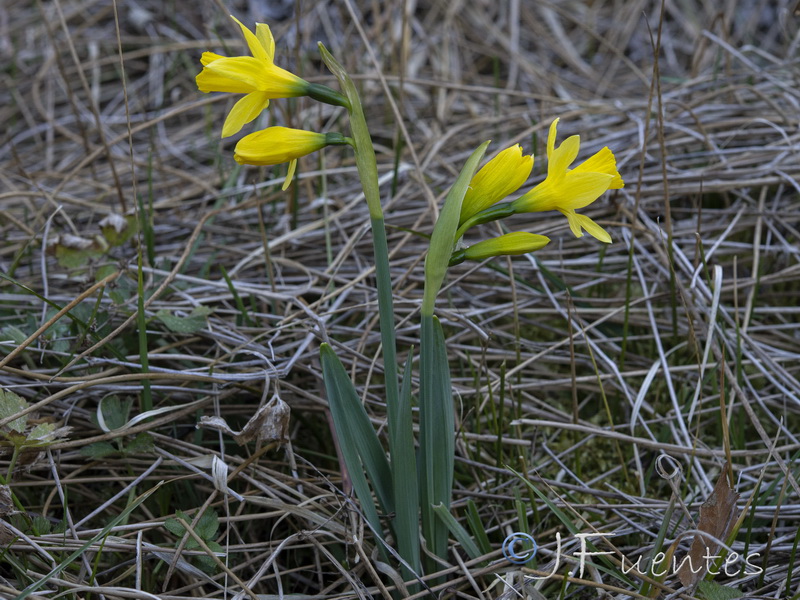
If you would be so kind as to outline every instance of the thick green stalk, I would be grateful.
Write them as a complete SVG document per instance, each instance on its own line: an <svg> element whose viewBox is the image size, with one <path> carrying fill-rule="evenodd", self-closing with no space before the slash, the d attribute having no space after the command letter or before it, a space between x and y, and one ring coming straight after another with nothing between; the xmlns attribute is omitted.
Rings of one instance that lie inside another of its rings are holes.
<svg viewBox="0 0 800 600"><path fill-rule="evenodd" d="M358 171L371 219L378 297L379 320L384 361L384 372L387 404L391 421L399 402L399 394L392 287L389 264L388 247L379 187L377 165L374 149L357 89L349 76L344 69L320 43L320 49L323 59L339 81L350 105L349 109L352 137Z"/></svg>
<svg viewBox="0 0 800 600"><path fill-rule="evenodd" d="M344 69L327 50L323 45L319 44L320 52L325 63L339 81L350 105L349 110L353 145L355 152L356 162L371 220L378 294L379 319L384 359L384 369L386 396L390 419L398 404L399 394L391 278L388 257L388 247L378 181L377 162L359 94L351 79Z"/></svg>
<svg viewBox="0 0 800 600"><path fill-rule="evenodd" d="M377 165L374 149L357 89L344 69L321 43L319 47L324 62L337 78L348 101L353 147L355 151L356 163L371 220L377 284L379 319L383 357L390 449L395 504L398 508L394 524L399 553L409 564L412 570L419 572L418 514L418 500L415 482L409 484L409 475L416 475L416 461L414 446L410 397L401 403L399 393L392 283L390 274L388 246L379 188Z"/></svg>

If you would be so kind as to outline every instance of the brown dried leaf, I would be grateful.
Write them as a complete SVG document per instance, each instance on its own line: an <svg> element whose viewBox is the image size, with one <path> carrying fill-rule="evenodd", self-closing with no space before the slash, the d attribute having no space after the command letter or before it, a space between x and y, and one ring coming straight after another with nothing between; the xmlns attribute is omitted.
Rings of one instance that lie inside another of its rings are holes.
<svg viewBox="0 0 800 600"><path fill-rule="evenodd" d="M8 516L14 508L10 487L7 485L0 485L0 518Z"/></svg>
<svg viewBox="0 0 800 600"><path fill-rule="evenodd" d="M15 535L4 523L0 522L0 547L6 547L15 539Z"/></svg>
<svg viewBox="0 0 800 600"><path fill-rule="evenodd" d="M262 406L243 428L239 433L229 427L225 420L219 417L202 417L199 424L200 427L221 431L232 436L240 446L256 439L262 442L271 442L275 441L284 443L287 439L290 411L290 407L276 394L266 405Z"/></svg>
<svg viewBox="0 0 800 600"><path fill-rule="evenodd" d="M729 486L727 474L730 466L726 465L721 474L712 493L700 508L700 517L698 525L698 529L724 542L732 530L737 517L736 502L740 496ZM704 575L708 568L708 561L705 556L715 556L720 546L705 536L696 535L694 539L688 555L688 560L683 561L677 575L682 584L687 587L693 587Z"/></svg>

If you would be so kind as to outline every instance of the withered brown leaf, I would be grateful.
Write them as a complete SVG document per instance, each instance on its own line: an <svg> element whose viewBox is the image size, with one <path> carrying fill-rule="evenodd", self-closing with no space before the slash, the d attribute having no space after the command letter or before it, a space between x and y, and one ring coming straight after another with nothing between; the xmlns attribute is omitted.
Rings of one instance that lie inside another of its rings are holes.
<svg viewBox="0 0 800 600"><path fill-rule="evenodd" d="M717 539L724 541L730 533L738 517L736 503L740 495L730 487L728 480L729 465L725 466L709 498L701 505L698 530L705 532ZM714 556L721 546L704 535L695 535L687 558L683 560L677 574L679 579L684 586L689 587L694 586L705 574L709 566L706 556Z"/></svg>

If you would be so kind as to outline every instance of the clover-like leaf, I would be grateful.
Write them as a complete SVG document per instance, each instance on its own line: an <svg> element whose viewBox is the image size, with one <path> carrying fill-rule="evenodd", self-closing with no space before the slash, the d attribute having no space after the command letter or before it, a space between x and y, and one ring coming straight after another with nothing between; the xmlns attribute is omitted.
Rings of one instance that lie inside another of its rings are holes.
<svg viewBox="0 0 800 600"><path fill-rule="evenodd" d="M19 413L28 407L28 403L23 399L13 392L0 389L0 419L11 417ZM11 421L4 426L5 430L23 434L27 424L28 415L24 415Z"/></svg>
<svg viewBox="0 0 800 600"><path fill-rule="evenodd" d="M212 312L210 308L205 306L199 306L194 308L188 316L182 317L173 314L166 310L160 310L155 316L170 330L177 333L194 333L204 328L206 324L207 316Z"/></svg>
<svg viewBox="0 0 800 600"><path fill-rule="evenodd" d="M55 238L51 249L60 265L67 268L75 268L80 267L86 264L92 259L102 256L108 249L108 244L102 236L97 235L92 239L68 234L64 234Z"/></svg>
<svg viewBox="0 0 800 600"><path fill-rule="evenodd" d="M82 455L92 459L99 460L118 453L119 451L115 446L107 442L97 442L81 448L80 453Z"/></svg>
<svg viewBox="0 0 800 600"><path fill-rule="evenodd" d="M208 541L215 539L219 525L219 521L217 513L213 509L205 512L199 520L195 528L195 531L201 539Z"/></svg>
<svg viewBox="0 0 800 600"><path fill-rule="evenodd" d="M167 518L164 524L165 528L176 536L183 536L186 532L184 525L177 519L181 519L187 523L191 523L191 518L187 514L180 510L176 510L176 517Z"/></svg>

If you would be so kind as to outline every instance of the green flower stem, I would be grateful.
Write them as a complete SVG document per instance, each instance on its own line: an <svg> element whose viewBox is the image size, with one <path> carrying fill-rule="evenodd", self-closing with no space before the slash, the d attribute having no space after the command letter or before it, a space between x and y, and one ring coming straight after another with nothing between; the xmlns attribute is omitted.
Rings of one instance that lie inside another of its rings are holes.
<svg viewBox="0 0 800 600"><path fill-rule="evenodd" d="M467 230L476 225L483 224L504 218L515 214L513 207L513 203L507 202L493 205L489 208L479 212L472 216L459 227L456 233L455 239L458 240L465 234Z"/></svg>
<svg viewBox="0 0 800 600"><path fill-rule="evenodd" d="M376 157L364 114L359 94L349 75L320 42L319 47L323 60L339 81L350 105L349 110L353 145L355 152L356 162L371 220L378 294L379 319L384 358L384 370L386 390L386 397L390 419L399 402L399 396L392 286L389 265L388 248L383 211L381 205Z"/></svg>
<svg viewBox="0 0 800 600"><path fill-rule="evenodd" d="M350 105L348 99L340 93L324 85L310 83L306 91L306 94L313 99L325 103L338 106L341 106L350 110Z"/></svg>
<svg viewBox="0 0 800 600"><path fill-rule="evenodd" d="M352 145L353 140L351 138L343 136L341 133L335 132L330 132L325 134L325 141L327 145Z"/></svg>
<svg viewBox="0 0 800 600"><path fill-rule="evenodd" d="M372 228L378 298L379 319L383 356L386 404L387 403L390 454L393 460L392 471L395 503L408 509L398 511L395 524L400 553L414 571L418 571L419 553L416 533L418 529L418 506L416 498L409 497L409 492L416 496L415 489L405 478L416 472L410 402L400 402L397 364L392 282L390 274L388 246L383 211L381 206L376 157L358 92L349 75L323 45L318 45L324 62L339 81L348 101L352 138L347 138L349 144L354 148L357 166L370 216ZM396 460L405 464L394 464ZM407 569L402 570L408 576Z"/></svg>

